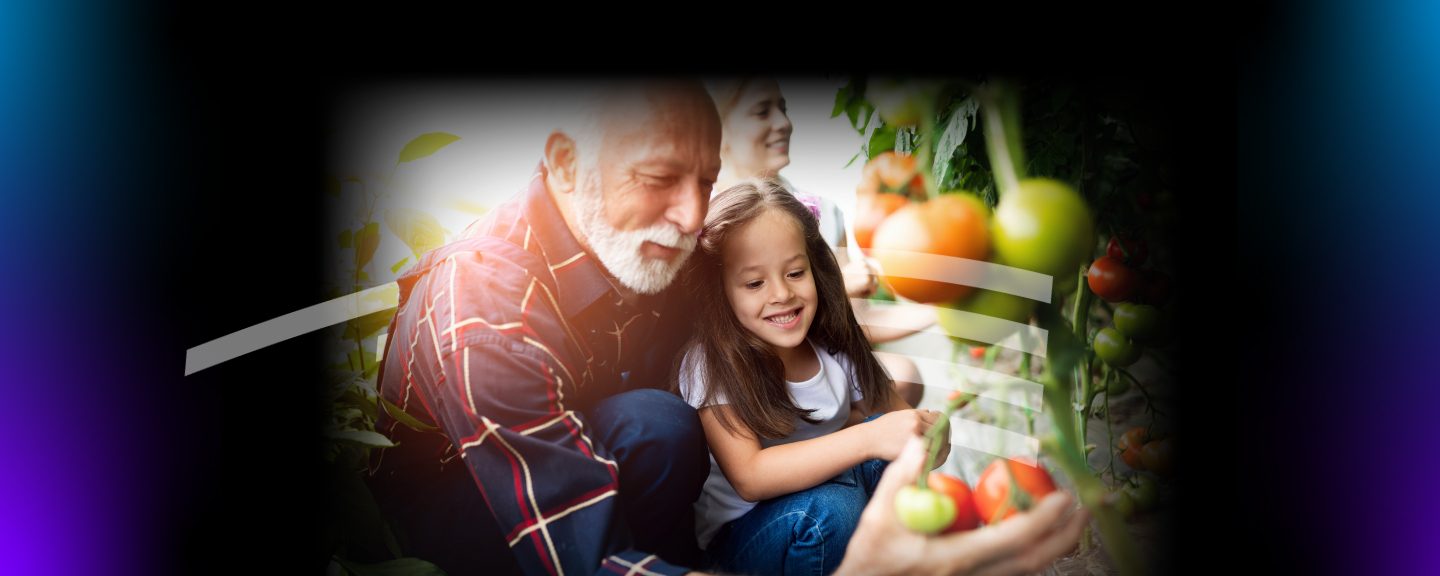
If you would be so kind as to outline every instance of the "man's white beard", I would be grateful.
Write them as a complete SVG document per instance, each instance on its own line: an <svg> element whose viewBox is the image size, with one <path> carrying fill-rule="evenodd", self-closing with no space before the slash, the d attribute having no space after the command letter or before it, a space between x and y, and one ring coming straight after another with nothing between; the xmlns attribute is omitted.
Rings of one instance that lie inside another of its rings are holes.
<svg viewBox="0 0 1440 576"><path fill-rule="evenodd" d="M599 169L588 169L582 181L584 185L577 189L573 197L573 204L582 232L590 246L605 268L624 286L641 294L656 294L669 285L695 247L695 236L685 234L672 224L663 223L643 229L631 231L620 231L611 226L604 218L604 203L601 191ZM682 250L672 261L645 257L641 252L642 244L647 241Z"/></svg>

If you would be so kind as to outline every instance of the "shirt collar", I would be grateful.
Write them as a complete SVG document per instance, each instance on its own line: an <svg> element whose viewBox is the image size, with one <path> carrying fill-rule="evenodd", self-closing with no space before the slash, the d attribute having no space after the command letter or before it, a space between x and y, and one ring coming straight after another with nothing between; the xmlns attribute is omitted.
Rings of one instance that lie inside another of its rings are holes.
<svg viewBox="0 0 1440 576"><path fill-rule="evenodd" d="M523 212L547 262L554 273L559 287L559 305L565 317L574 317L609 293L607 304L621 299L594 258L585 252L567 226L558 208L545 187L545 169L542 161L537 167L524 196ZM651 306L659 309L658 299L646 299L652 302Z"/></svg>

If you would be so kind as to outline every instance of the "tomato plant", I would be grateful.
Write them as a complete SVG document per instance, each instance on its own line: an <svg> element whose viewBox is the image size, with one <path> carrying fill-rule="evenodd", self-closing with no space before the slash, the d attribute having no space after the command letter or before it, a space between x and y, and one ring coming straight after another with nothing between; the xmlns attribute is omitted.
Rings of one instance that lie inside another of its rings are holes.
<svg viewBox="0 0 1440 576"><path fill-rule="evenodd" d="M1147 476L1139 476L1134 479L1134 485L1128 485L1123 488L1133 499L1138 510L1143 511L1148 511L1153 509L1157 503L1159 498L1159 489L1157 481Z"/></svg>
<svg viewBox="0 0 1440 576"><path fill-rule="evenodd" d="M1131 298L1141 286L1143 279L1135 270L1107 256L1102 256L1089 267L1087 278L1089 288L1098 296L1110 302L1122 302Z"/></svg>
<svg viewBox="0 0 1440 576"><path fill-rule="evenodd" d="M1174 437L1169 437L1164 439L1150 442L1144 445L1140 452L1141 458L1146 468L1162 478L1167 478L1175 474L1175 461L1176 445Z"/></svg>
<svg viewBox="0 0 1440 576"><path fill-rule="evenodd" d="M973 294L959 301L943 304L944 307L1002 319L1021 324L1028 324L1035 307L1035 301L1008 293L982 289L975 289ZM969 346L983 348L993 343L963 338L955 335L965 333L963 324L964 320L953 315L942 314L939 318L939 325L958 341ZM1012 326L1001 332L993 333L996 342L1014 333L1020 327Z"/></svg>
<svg viewBox="0 0 1440 576"><path fill-rule="evenodd" d="M973 492L965 482L955 477L937 472L930 472L928 478L930 488L950 498L954 503L956 513L953 521L941 533L952 533L977 528L980 523L979 513L976 509Z"/></svg>
<svg viewBox="0 0 1440 576"><path fill-rule="evenodd" d="M1139 360L1142 351L1141 347L1134 345L1119 331L1113 328L1106 328L1097 333L1094 342L1094 349L1096 356L1112 366L1119 367L1130 366Z"/></svg>
<svg viewBox="0 0 1440 576"><path fill-rule="evenodd" d="M1042 498L1056 489L1053 481L1047 472L1036 465L1035 461L1024 457L1018 457L1010 459L999 458L991 462L982 473L974 489L975 503L982 520L990 524L1012 516L1018 511L1026 511ZM1023 493L1011 498L1010 485L1012 471L1016 483ZM1003 509L1003 516L996 516Z"/></svg>
<svg viewBox="0 0 1440 576"><path fill-rule="evenodd" d="M885 251L875 253L884 274L897 272L902 275L889 274L884 277L894 293L922 303L934 303L951 301L964 297L975 288L967 285L905 277L903 270L923 270L929 261L924 255L937 255L983 261L990 252L990 235L986 208L973 196L966 194L946 194L925 202L906 205L884 219L873 234L872 249Z"/></svg>
<svg viewBox="0 0 1440 576"><path fill-rule="evenodd" d="M934 534L952 525L957 513L955 502L948 496L940 492L911 485L906 485L896 494L895 511L904 525L914 531L926 534Z"/></svg>
<svg viewBox="0 0 1440 576"><path fill-rule="evenodd" d="M1081 262L1081 251L1078 247L1089 247L1093 237L1093 228L1088 208L1078 193L1068 185L1052 179L1036 178L1022 181L999 200L994 213L995 245L997 253L1008 265L1049 275L1073 274Z"/></svg>
<svg viewBox="0 0 1440 576"><path fill-rule="evenodd" d="M1127 303L1121 303L1114 311L1114 324L1122 333L1138 342L1145 343L1158 338L1161 334L1162 317L1158 309L1153 306Z"/></svg>
<svg viewBox="0 0 1440 576"><path fill-rule="evenodd" d="M1142 265L1149 255L1149 245L1142 239L1129 240L1124 233L1118 236L1111 237L1106 248L1106 256L1130 266L1135 267ZM1129 251L1130 255L1127 259L1124 250ZM1124 244L1124 249L1120 248L1122 240Z"/></svg>

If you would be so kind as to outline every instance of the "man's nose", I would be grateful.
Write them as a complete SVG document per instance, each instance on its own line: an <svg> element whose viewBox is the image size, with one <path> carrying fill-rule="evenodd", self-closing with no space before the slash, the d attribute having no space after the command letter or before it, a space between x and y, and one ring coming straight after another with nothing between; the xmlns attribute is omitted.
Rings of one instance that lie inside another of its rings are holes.
<svg viewBox="0 0 1440 576"><path fill-rule="evenodd" d="M697 179L689 182L674 196L665 216L670 221L679 227L683 233L692 235L696 233L702 228L708 205L710 190L705 188Z"/></svg>

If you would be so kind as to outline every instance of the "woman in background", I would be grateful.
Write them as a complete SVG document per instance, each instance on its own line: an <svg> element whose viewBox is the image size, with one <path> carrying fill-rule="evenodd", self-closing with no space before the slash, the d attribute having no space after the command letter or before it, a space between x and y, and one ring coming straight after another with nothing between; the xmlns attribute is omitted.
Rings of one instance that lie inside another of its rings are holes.
<svg viewBox="0 0 1440 576"><path fill-rule="evenodd" d="M820 206L820 232L833 251L845 274L845 289L850 298L867 298L878 288L878 280L872 268L863 260L850 261L848 248L854 233L846 228L843 213L836 204L823 196L803 193L778 172L790 164L789 148L793 126L788 118L786 102L777 81L770 77L740 77L711 80L706 83L717 106L722 121L721 172L714 189L718 192L745 178L758 178L775 181L803 201L819 200ZM884 317L879 326L863 326L871 342L878 343L893 341L932 325L938 320L929 309L905 307L880 307L866 309L857 305L857 312L864 310L865 318ZM915 365L906 359L888 356L881 362L894 380L895 391L912 407L918 406L923 394L923 382Z"/></svg>

